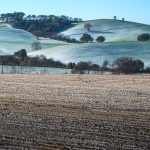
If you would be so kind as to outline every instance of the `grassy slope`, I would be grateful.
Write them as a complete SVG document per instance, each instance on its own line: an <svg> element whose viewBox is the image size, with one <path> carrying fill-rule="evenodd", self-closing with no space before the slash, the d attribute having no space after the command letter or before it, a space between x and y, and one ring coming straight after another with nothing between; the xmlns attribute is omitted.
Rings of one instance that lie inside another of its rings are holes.
<svg viewBox="0 0 150 150"><path fill-rule="evenodd" d="M92 24L91 32L88 32L95 38L100 35L101 35L105 36L106 40L107 43L101 44L94 43L86 44L74 44L64 45L66 46L59 45L59 47L50 48L35 52L32 52L28 54L32 56L44 54L45 55L49 58L53 58L67 63L71 61L71 62L86 61L91 61L95 63L99 63L103 61L105 59L113 60L121 56L129 56L138 58L143 60L148 64L150 63L150 59L149 55L150 51L149 46L150 46L150 42L144 43L146 42L136 42L137 37L139 34L146 33L150 33L150 26L142 24L131 22L116 21L109 19L98 20L86 21ZM83 22L69 28L62 32L64 35L69 36L72 38L81 39L79 38L83 35L82 34L87 32L84 28L84 24L87 22Z"/></svg>
<svg viewBox="0 0 150 150"><path fill-rule="evenodd" d="M35 37L30 33L24 30L14 28L7 24L1 23L0 24L0 41L15 42L28 42L35 39Z"/></svg>
<svg viewBox="0 0 150 150"><path fill-rule="evenodd" d="M88 32L90 34L96 39L97 36L101 35L105 36L107 42L130 41L136 41L139 34L146 33L150 33L150 26L148 25L141 24L132 22L125 21L121 21L119 20L115 21L111 19L103 19L99 20L94 20L83 22L78 24L74 27L70 28L63 32L62 33L67 36L69 36L73 38L80 39L83 33L88 33L86 32L88 31L84 28L84 24L86 23L90 23L92 26L91 30L92 31Z"/></svg>
<svg viewBox="0 0 150 150"><path fill-rule="evenodd" d="M23 30L17 29L14 28L9 25L1 23L0 26L0 50L1 50L0 52L4 54L13 54L14 52L19 50L23 48L27 50L30 50L31 46L31 44L35 39L35 37L31 34L30 33Z"/></svg>
<svg viewBox="0 0 150 150"><path fill-rule="evenodd" d="M10 26L11 25L3 24L1 22L0 27L0 53L5 54L12 54L17 51L21 49L26 49L28 52L32 50L32 48L31 46L32 44L36 39L37 38L30 33L24 30L18 29L16 29ZM63 42L59 42L54 40L45 39L41 39L39 40L42 45L43 49L48 48L56 47L57 46L63 45L67 44Z"/></svg>
<svg viewBox="0 0 150 150"><path fill-rule="evenodd" d="M3 25L0 26L0 49L2 52L11 54L23 48L24 48L28 51L30 56L43 55L49 58L53 58L67 63L71 61L71 62L86 61L91 61L95 63L99 63L106 59L113 60L121 56L130 56L138 58L144 60L148 65L150 62L150 57L149 55L150 51L149 46L150 48L150 42L145 43L143 42L135 42L138 34L145 33L150 33L150 26L142 24L130 22L117 21L105 19L106 20L100 20L86 21L93 25L90 33L95 38L100 35L105 35L107 43L101 44L94 43L86 44L70 44L63 42L59 42L54 40L44 39L40 39L43 49L38 51L31 51L31 45L35 38L34 36L27 32L22 30L15 29L9 26ZM69 29L65 29L65 31L61 32L67 36L71 36L71 37L79 39L83 33L88 32L83 28L85 21L76 25L70 27Z"/></svg>
<svg viewBox="0 0 150 150"><path fill-rule="evenodd" d="M150 42L121 42L119 43L105 43L101 44L97 43L81 44L71 44L69 45L56 47L38 51L29 53L29 55L33 56L40 55L44 55L48 57L46 58L54 58L54 59L62 61L66 63L71 62L87 61L91 61L95 63L102 63L103 60L107 59L111 61L112 61L117 58L123 56L128 56L141 59L148 65L150 64L150 54L149 56L150 51L149 46L150 48Z"/></svg>

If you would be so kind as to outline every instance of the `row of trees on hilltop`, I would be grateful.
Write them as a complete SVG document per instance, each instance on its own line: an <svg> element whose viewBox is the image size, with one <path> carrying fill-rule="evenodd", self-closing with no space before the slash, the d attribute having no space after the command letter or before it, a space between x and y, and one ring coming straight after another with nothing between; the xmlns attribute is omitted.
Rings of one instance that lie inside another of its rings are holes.
<svg viewBox="0 0 150 150"><path fill-rule="evenodd" d="M21 12L13 12L15 13L11 13L1 14L0 17L0 21L2 22L11 24L12 26L16 28L23 29L30 32L36 36L37 36L38 39L39 36L46 37L50 37L58 32L63 28L72 24L73 23L80 22L83 20L79 18L72 18L67 16L61 15L63 16L47 15L37 15L39 16L33 15L25 15L25 13Z"/></svg>
<svg viewBox="0 0 150 150"><path fill-rule="evenodd" d="M25 20L28 21L39 20L43 20L52 21L50 22L54 21L54 22L58 19L69 20L67 21L74 22L80 22L83 20L80 18L74 18L63 15L59 16L51 15L26 15L25 13L21 12L16 12L12 13L9 13L1 14L0 17L1 22L8 23L12 22L16 22Z"/></svg>
<svg viewBox="0 0 150 150"><path fill-rule="evenodd" d="M16 22L24 20L25 13L21 12L13 12L15 13L11 13L1 14L0 17L0 21L5 23Z"/></svg>

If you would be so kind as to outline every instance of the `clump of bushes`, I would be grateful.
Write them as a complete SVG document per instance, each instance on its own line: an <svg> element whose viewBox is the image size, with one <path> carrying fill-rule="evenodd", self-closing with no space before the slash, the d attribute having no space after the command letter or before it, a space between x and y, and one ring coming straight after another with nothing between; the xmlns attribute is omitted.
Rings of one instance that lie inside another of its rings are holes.
<svg viewBox="0 0 150 150"><path fill-rule="evenodd" d="M149 66L144 69L144 73L150 73L150 67Z"/></svg>
<svg viewBox="0 0 150 150"><path fill-rule="evenodd" d="M149 41L150 39L150 34L146 33L144 34L142 34L137 37L137 40L140 41Z"/></svg>
<svg viewBox="0 0 150 150"><path fill-rule="evenodd" d="M81 43L87 43L95 41L94 40L94 38L89 34L85 33L85 35L84 33L80 39ZM105 37L101 36L98 36L96 40L98 43L101 43L105 41Z"/></svg>
<svg viewBox="0 0 150 150"><path fill-rule="evenodd" d="M105 37L102 36L98 36L96 40L98 43L101 43L105 41Z"/></svg>
<svg viewBox="0 0 150 150"><path fill-rule="evenodd" d="M81 38L80 37L80 41L83 43L86 43L93 42L94 39L92 38L90 34L84 33L86 34L83 34Z"/></svg>
<svg viewBox="0 0 150 150"><path fill-rule="evenodd" d="M70 43L81 43L81 42L73 38L71 38L68 36L62 35L64 34L61 34L57 35L51 36L52 39L65 42Z"/></svg>

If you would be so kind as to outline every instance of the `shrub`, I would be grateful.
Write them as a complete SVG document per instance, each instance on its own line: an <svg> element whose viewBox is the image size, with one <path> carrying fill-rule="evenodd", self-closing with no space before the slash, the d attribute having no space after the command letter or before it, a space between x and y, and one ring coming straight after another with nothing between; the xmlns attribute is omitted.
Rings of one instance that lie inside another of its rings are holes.
<svg viewBox="0 0 150 150"><path fill-rule="evenodd" d="M150 39L150 35L146 33L147 34L142 34L138 36L137 40L140 41L149 41Z"/></svg>
<svg viewBox="0 0 150 150"><path fill-rule="evenodd" d="M97 37L96 41L99 43L104 42L105 41L105 37L101 36Z"/></svg>
<svg viewBox="0 0 150 150"><path fill-rule="evenodd" d="M146 67L144 70L144 73L150 73L150 67Z"/></svg>
<svg viewBox="0 0 150 150"><path fill-rule="evenodd" d="M58 34L60 35L55 35L50 37L55 40L62 41L70 43L79 43L81 42L73 38L71 38L62 34Z"/></svg>

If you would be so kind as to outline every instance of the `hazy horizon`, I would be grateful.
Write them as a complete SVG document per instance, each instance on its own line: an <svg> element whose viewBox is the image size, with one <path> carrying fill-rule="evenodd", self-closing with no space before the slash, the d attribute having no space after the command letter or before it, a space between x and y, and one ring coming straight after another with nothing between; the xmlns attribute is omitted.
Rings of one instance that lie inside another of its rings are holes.
<svg viewBox="0 0 150 150"><path fill-rule="evenodd" d="M60 16L61 15L66 15L66 16L82 18L84 20L105 19L112 19L114 15L115 16L119 19L125 18L125 20L130 21L142 23L146 24L150 24L150 20L149 11L150 1L146 0L141 1L137 1L133 0L134 1L126 0L122 1L114 0L93 0L95 1L87 0L81 0L83 1L78 0L74 1L68 0L57 0L53 1L49 0L20 0L6 0L0 2L1 10L0 8L0 13L4 13L17 11L26 13L27 15L30 14L40 15L41 14L49 15L51 14Z"/></svg>

